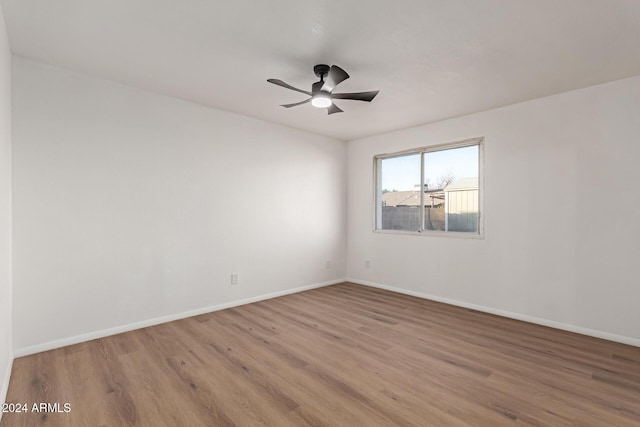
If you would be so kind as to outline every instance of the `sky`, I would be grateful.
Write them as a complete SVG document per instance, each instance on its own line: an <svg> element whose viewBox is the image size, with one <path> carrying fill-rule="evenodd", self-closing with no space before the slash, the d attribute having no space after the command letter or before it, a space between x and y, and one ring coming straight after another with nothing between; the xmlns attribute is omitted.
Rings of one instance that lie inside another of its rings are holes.
<svg viewBox="0 0 640 427"><path fill-rule="evenodd" d="M478 145L457 148L425 153L425 183L437 183L442 176L452 173L456 180L471 177L478 177ZM419 185L420 179L420 154L413 154L405 156L382 159L382 189L402 191L413 190L415 185Z"/></svg>

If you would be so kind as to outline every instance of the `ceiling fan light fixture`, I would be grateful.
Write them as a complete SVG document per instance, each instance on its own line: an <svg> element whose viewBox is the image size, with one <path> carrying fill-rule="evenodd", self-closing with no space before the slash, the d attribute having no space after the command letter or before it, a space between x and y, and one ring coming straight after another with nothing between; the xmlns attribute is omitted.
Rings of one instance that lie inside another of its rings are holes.
<svg viewBox="0 0 640 427"><path fill-rule="evenodd" d="M325 64L319 64L314 67L314 74L321 79L312 84L311 91L308 91L294 87L278 79L267 79L267 82L288 89L305 94L309 97L303 101L280 105L285 108L289 108L309 103L311 103L313 107L326 109L328 115L344 112L333 101L334 99L370 102L375 98L379 91L375 91L348 93L334 93L333 91L337 85L349 78L349 74L337 65L329 66Z"/></svg>
<svg viewBox="0 0 640 427"><path fill-rule="evenodd" d="M329 94L325 92L319 92L313 96L311 102L314 107L319 108L326 108L332 105L332 101Z"/></svg>

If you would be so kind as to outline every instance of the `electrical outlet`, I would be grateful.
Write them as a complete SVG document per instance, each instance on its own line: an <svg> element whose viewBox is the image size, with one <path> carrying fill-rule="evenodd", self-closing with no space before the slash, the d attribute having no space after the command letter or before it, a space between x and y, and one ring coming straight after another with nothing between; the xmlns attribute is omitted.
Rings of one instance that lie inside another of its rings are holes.
<svg viewBox="0 0 640 427"><path fill-rule="evenodd" d="M240 276L236 273L232 273L231 276L231 284L234 285L238 284L239 280L238 276Z"/></svg>
<svg viewBox="0 0 640 427"><path fill-rule="evenodd" d="M326 269L330 269L331 267L331 261L329 260L328 259L325 263L325 267Z"/></svg>
<svg viewBox="0 0 640 427"><path fill-rule="evenodd" d="M365 268L366 269L370 269L371 265L371 261L369 260L365 260L364 264Z"/></svg>

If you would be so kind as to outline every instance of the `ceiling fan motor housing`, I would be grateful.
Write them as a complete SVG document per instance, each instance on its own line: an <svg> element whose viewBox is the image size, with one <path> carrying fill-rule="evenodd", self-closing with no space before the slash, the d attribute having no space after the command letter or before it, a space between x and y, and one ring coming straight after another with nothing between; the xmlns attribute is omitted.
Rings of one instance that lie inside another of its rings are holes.
<svg viewBox="0 0 640 427"><path fill-rule="evenodd" d="M321 80L312 84L312 95L315 95L320 92L322 87L324 84L325 83Z"/></svg>

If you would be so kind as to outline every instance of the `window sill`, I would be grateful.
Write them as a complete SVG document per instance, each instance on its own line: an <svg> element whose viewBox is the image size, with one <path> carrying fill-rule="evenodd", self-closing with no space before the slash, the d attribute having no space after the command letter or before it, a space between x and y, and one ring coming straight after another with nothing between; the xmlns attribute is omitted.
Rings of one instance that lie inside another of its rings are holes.
<svg viewBox="0 0 640 427"><path fill-rule="evenodd" d="M484 235L477 233L458 232L430 231L431 230L419 231L391 230L376 229L372 231L377 234L399 235L414 236L426 236L430 237L451 238L463 239L480 240L484 240Z"/></svg>

